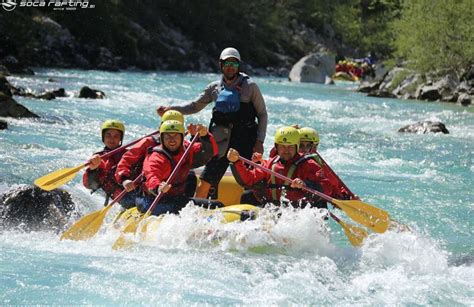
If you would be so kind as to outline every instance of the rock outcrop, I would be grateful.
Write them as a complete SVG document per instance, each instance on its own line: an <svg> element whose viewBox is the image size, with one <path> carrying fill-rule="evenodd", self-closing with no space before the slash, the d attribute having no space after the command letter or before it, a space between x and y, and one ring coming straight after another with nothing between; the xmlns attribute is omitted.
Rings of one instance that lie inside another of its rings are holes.
<svg viewBox="0 0 474 307"><path fill-rule="evenodd" d="M101 99L105 98L105 93L102 91L94 89L92 89L86 86L85 86L80 89L79 98L97 99Z"/></svg>
<svg viewBox="0 0 474 307"><path fill-rule="evenodd" d="M8 123L6 121L2 120L0 120L0 130L3 130L8 129Z"/></svg>
<svg viewBox="0 0 474 307"><path fill-rule="evenodd" d="M0 69L5 72L5 75L9 75L10 73L14 74L33 75L35 75L34 74L33 70L28 67L17 59L16 57L12 55L8 55L0 60L0 65L4 68Z"/></svg>
<svg viewBox="0 0 474 307"><path fill-rule="evenodd" d="M306 56L299 60L292 68L289 75L289 80L297 82L311 82L316 83L325 84L327 77L331 78L335 72L335 58L334 56L324 52L319 52L317 53L313 53Z"/></svg>
<svg viewBox="0 0 474 307"><path fill-rule="evenodd" d="M474 74L466 73L460 78L453 72L447 72L443 75L422 75L405 68L395 67L386 74L381 81L369 83L364 81L359 87L358 91L366 93L370 96L377 97L384 97L406 99L416 99L430 101L438 101L456 103L466 106L473 103L474 95Z"/></svg>
<svg viewBox="0 0 474 307"><path fill-rule="evenodd" d="M0 196L0 229L4 229L19 228L26 231L49 230L62 231L68 222L70 215L74 212L75 206L69 193L59 189L47 192L33 186L25 185L8 191Z"/></svg>
<svg viewBox="0 0 474 307"><path fill-rule="evenodd" d="M0 75L0 117L11 117L18 118L25 117L38 118L39 116L32 112L27 108L17 102L12 97L12 93L15 89L8 81L4 76Z"/></svg>
<svg viewBox="0 0 474 307"><path fill-rule="evenodd" d="M416 123L405 126L399 129L398 132L416 133L419 134L434 133L438 133L449 134L449 132L444 124L440 122L425 121L421 121Z"/></svg>
<svg viewBox="0 0 474 307"><path fill-rule="evenodd" d="M3 93L0 93L0 117L8 117L21 118L25 117L30 118L39 118L39 116L32 112L27 108L15 101L12 97L8 96Z"/></svg>

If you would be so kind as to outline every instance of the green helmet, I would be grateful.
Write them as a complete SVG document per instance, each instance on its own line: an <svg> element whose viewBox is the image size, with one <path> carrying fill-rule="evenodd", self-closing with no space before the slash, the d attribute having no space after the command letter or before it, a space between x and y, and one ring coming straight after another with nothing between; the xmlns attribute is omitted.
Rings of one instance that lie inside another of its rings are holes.
<svg viewBox="0 0 474 307"><path fill-rule="evenodd" d="M318 144L320 140L318 132L314 129L309 127L304 127L300 129L299 128L300 141L304 141L311 142L317 144Z"/></svg>
<svg viewBox="0 0 474 307"><path fill-rule="evenodd" d="M174 110L169 110L165 112L162 117L161 120L163 122L170 120L176 120L184 124L184 117L182 113L178 111Z"/></svg>
<svg viewBox="0 0 474 307"><path fill-rule="evenodd" d="M300 137L299 133L297 129L289 126L285 127L278 128L275 134L274 141L275 144L284 145L295 145L297 150L299 149Z"/></svg>
<svg viewBox="0 0 474 307"><path fill-rule="evenodd" d="M165 133L179 133L184 135L184 127L183 123L177 120L169 120L162 122L162 123L160 127L160 134Z"/></svg>
<svg viewBox="0 0 474 307"><path fill-rule="evenodd" d="M118 130L121 132L121 140L123 140L125 131L125 127L123 123L121 121L115 120L107 120L102 124L101 129L102 142L103 140L104 142L105 131L109 129L113 129Z"/></svg>

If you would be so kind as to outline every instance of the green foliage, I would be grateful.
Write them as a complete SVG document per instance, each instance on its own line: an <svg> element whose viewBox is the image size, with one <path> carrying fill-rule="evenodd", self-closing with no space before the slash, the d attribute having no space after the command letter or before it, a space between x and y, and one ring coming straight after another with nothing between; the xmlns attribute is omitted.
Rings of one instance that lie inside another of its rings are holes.
<svg viewBox="0 0 474 307"><path fill-rule="evenodd" d="M437 1L427 0L420 0L416 1L406 1L403 5L402 17L395 24L395 29L399 34L396 40L396 45L398 49L398 55L408 60L410 66L421 72L427 72L437 70L446 70L453 69L459 72L464 68L474 63L474 5L472 0L458 0L454 1L442 0Z"/></svg>
<svg viewBox="0 0 474 307"><path fill-rule="evenodd" d="M40 47L40 39L35 37L33 15L46 15L67 28L82 46L107 47L115 56L121 56L131 62L143 55L147 58L161 57L164 62L172 59L179 63L179 55L175 51L172 29L176 29L193 45L186 51L187 56L203 52L216 57L224 47L233 46L239 48L244 59L252 65L263 67L281 64L280 54L295 60L312 51L312 44L300 33L309 28L324 37L329 27L335 31L336 48L344 45L357 52L351 56L362 56L371 51L383 59L390 59L395 52L421 72L437 69L460 69L474 62L474 43L473 0L332 0L262 0L229 2L222 0L203 0L199 1L183 0L100 0L93 9L70 12L32 9L14 12L0 16L0 31L6 35L0 36L0 56L10 53L20 56ZM136 23L148 33L144 38L132 23Z"/></svg>
<svg viewBox="0 0 474 307"><path fill-rule="evenodd" d="M400 14L401 0L346 0L342 1L337 1L332 10L333 12L329 20L336 30L341 36L344 42L355 48L361 53L374 52L386 58L392 54L393 50L392 42L394 38L394 34L391 24Z"/></svg>

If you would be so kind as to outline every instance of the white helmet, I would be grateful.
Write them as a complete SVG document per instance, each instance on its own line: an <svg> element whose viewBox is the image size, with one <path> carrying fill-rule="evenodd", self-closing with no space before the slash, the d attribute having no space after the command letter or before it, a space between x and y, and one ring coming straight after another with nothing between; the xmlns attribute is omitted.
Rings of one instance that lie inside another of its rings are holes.
<svg viewBox="0 0 474 307"><path fill-rule="evenodd" d="M232 57L238 59L239 63L241 60L241 59L239 51L236 49L231 47L227 47L229 48L226 48L222 51L220 56L220 60L223 61L227 59Z"/></svg>

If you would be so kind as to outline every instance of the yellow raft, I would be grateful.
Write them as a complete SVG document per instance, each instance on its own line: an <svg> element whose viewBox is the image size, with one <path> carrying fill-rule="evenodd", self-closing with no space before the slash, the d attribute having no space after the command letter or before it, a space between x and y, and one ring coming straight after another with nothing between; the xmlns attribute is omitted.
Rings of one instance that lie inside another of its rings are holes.
<svg viewBox="0 0 474 307"><path fill-rule="evenodd" d="M345 81L349 81L354 82L359 81L359 78L350 74L343 72L338 72L334 74L333 77L334 80Z"/></svg>
<svg viewBox="0 0 474 307"><path fill-rule="evenodd" d="M247 204L239 204L241 195L244 190L235 180L233 176L227 173L220 182L218 188L218 200L223 203L225 207L212 210L209 210L205 217L210 218L217 216L222 217L221 223L227 223L246 220L255 218L258 212L259 208L255 206ZM135 208L131 208L119 214L114 220L114 223L118 229L122 225L124 225L130 219L137 219L143 215ZM152 218L159 221L156 217Z"/></svg>

